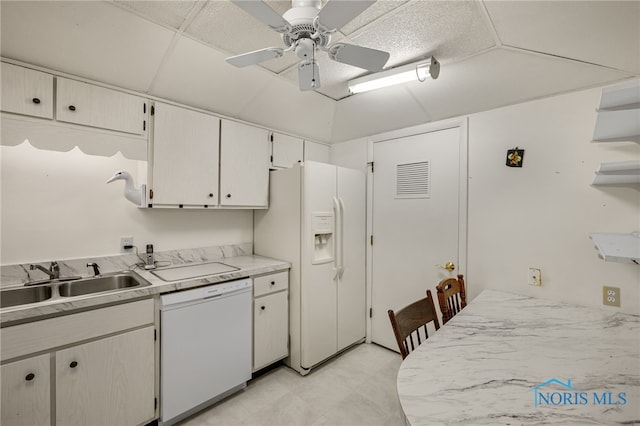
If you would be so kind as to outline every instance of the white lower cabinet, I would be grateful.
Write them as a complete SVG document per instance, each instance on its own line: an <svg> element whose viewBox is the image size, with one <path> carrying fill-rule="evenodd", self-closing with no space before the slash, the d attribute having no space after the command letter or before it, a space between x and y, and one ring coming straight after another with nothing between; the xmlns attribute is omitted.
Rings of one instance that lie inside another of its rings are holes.
<svg viewBox="0 0 640 426"><path fill-rule="evenodd" d="M264 367L288 356L289 311L288 302L288 271L253 278L254 284L254 328L253 351L253 372Z"/></svg>
<svg viewBox="0 0 640 426"><path fill-rule="evenodd" d="M28 426L50 425L50 407L51 395L50 372L50 354L45 354L2 365L0 369L2 398L1 417L1 425Z"/></svg>
<svg viewBox="0 0 640 426"><path fill-rule="evenodd" d="M0 337L3 343L1 372L2 376L1 425L93 425L136 425L148 423L156 417L156 352L154 306L153 299L148 299L4 328L0 329ZM40 355L28 357L34 351Z"/></svg>
<svg viewBox="0 0 640 426"><path fill-rule="evenodd" d="M152 360L154 359L154 326L141 329L73 347L56 352L56 425L137 425L154 417L154 369Z"/></svg>

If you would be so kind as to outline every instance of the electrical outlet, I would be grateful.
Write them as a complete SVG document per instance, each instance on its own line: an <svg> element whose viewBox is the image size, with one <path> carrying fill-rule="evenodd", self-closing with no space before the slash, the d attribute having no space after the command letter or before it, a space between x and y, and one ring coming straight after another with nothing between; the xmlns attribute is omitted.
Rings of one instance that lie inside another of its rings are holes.
<svg viewBox="0 0 640 426"><path fill-rule="evenodd" d="M121 253L134 253L133 244L134 241L132 236L128 236L126 237L121 237L120 240L120 249ZM128 246L132 247L133 248L124 249Z"/></svg>
<svg viewBox="0 0 640 426"><path fill-rule="evenodd" d="M603 286L603 304L609 306L620 307L620 288L616 287Z"/></svg>
<svg viewBox="0 0 640 426"><path fill-rule="evenodd" d="M538 268L529 268L528 277L528 284L534 286L540 286L542 285L541 278L541 270Z"/></svg>

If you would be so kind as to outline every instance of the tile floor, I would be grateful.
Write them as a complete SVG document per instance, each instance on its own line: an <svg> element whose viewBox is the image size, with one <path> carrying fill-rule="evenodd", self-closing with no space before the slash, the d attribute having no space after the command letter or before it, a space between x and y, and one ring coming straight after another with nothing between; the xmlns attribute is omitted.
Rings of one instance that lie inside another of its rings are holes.
<svg viewBox="0 0 640 426"><path fill-rule="evenodd" d="M402 414L396 391L396 377L401 361L400 354L374 344L364 343L355 347L304 376L285 366L280 366L249 382L246 389L181 422L178 426L224 425L248 425L309 426L404 425Z"/></svg>

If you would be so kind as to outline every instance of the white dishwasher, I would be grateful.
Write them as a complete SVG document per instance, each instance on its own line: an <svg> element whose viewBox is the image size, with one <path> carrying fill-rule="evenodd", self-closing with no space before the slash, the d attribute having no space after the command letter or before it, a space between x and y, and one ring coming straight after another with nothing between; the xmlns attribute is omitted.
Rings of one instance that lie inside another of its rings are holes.
<svg viewBox="0 0 640 426"><path fill-rule="evenodd" d="M170 425L246 386L246 382L251 378L252 336L252 290L250 278L233 281L174 293L161 296L161 337L160 424Z"/></svg>

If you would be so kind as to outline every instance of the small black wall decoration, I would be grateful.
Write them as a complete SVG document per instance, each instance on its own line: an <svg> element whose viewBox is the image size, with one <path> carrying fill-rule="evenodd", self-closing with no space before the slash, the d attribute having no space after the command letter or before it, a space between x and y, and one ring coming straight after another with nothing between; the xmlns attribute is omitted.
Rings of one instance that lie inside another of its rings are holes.
<svg viewBox="0 0 640 426"><path fill-rule="evenodd" d="M517 147L507 151L506 162L506 166L511 167L522 167L523 163L523 159L525 151L524 149L520 149Z"/></svg>

